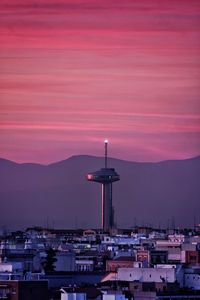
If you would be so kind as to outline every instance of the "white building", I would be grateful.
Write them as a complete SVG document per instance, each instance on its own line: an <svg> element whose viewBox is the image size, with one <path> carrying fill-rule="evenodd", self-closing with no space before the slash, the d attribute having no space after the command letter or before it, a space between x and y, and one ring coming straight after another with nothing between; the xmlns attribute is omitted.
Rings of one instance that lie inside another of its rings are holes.
<svg viewBox="0 0 200 300"><path fill-rule="evenodd" d="M132 282L130 281L149 282L167 282L174 283L176 280L176 273L174 268L120 268L119 267L117 276L118 280Z"/></svg>
<svg viewBox="0 0 200 300"><path fill-rule="evenodd" d="M23 263L21 262L11 262L7 263L0 263L0 272L11 272L9 273L18 272L22 272L23 270Z"/></svg>
<svg viewBox="0 0 200 300"><path fill-rule="evenodd" d="M140 244L140 240L137 238L127 236L123 235L119 235L115 236L104 236L104 238L102 242L102 244L111 245L133 245Z"/></svg>
<svg viewBox="0 0 200 300"><path fill-rule="evenodd" d="M61 289L61 300L86 300L86 294L84 293L68 293L63 289Z"/></svg>
<svg viewBox="0 0 200 300"><path fill-rule="evenodd" d="M79 272L93 271L94 267L94 261L91 259L76 259L75 264L75 270Z"/></svg>
<svg viewBox="0 0 200 300"><path fill-rule="evenodd" d="M101 299L106 300L125 300L126 298L124 297L126 296L120 293L114 293L116 294L111 293L113 294L103 294L103 298Z"/></svg>

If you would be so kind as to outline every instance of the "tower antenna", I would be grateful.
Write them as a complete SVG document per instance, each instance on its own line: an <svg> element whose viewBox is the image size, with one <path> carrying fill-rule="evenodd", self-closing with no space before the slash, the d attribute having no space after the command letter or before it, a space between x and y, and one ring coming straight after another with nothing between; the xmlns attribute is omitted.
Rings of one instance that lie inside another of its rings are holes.
<svg viewBox="0 0 200 300"><path fill-rule="evenodd" d="M108 146L108 142L107 138L104 142L105 146L105 167L107 170L107 164L108 156L107 158Z"/></svg>

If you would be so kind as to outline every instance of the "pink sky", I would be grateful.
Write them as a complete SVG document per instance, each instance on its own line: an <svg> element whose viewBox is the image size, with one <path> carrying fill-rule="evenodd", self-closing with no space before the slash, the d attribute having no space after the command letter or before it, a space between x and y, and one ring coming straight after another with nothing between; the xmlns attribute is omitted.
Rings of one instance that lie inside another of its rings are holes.
<svg viewBox="0 0 200 300"><path fill-rule="evenodd" d="M0 0L0 139L1 143L0 156L19 162L31 162L48 163L61 160L73 155L84 154L103 155L103 141L106 137L110 140L109 155L118 158L137 161L156 161L168 159L180 159L200 155L200 30L200 0L130 0L24 0Z"/></svg>

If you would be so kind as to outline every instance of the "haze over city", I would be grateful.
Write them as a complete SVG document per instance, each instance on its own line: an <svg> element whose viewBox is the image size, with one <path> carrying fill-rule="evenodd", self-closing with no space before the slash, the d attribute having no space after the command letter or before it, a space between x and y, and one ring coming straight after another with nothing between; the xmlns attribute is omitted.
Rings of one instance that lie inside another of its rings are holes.
<svg viewBox="0 0 200 300"><path fill-rule="evenodd" d="M124 1L76 0L40 0L36 1L14 0L0 0L0 22L1 26L0 43L0 97L1 124L0 137L1 141L0 156L18 162L33 162L48 164L77 154L102 155L101 144L106 137L111 141L110 156L131 161L157 161L171 159L182 159L200 155L200 112L199 97L200 87L199 83L200 21L200 5L198 0L167 0L163 1L153 0Z"/></svg>

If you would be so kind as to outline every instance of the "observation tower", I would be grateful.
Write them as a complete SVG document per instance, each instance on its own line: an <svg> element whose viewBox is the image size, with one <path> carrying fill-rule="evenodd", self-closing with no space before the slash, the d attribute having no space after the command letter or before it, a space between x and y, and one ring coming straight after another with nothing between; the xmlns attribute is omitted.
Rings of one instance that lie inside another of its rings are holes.
<svg viewBox="0 0 200 300"><path fill-rule="evenodd" d="M120 177L116 172L114 168L108 168L108 158L107 154L108 150L108 140L104 140L105 148L105 167L95 172L87 174L87 180L90 181L97 182L102 184L102 227L105 232L110 232L112 229L114 225L114 216L112 202L112 183L120 180Z"/></svg>

